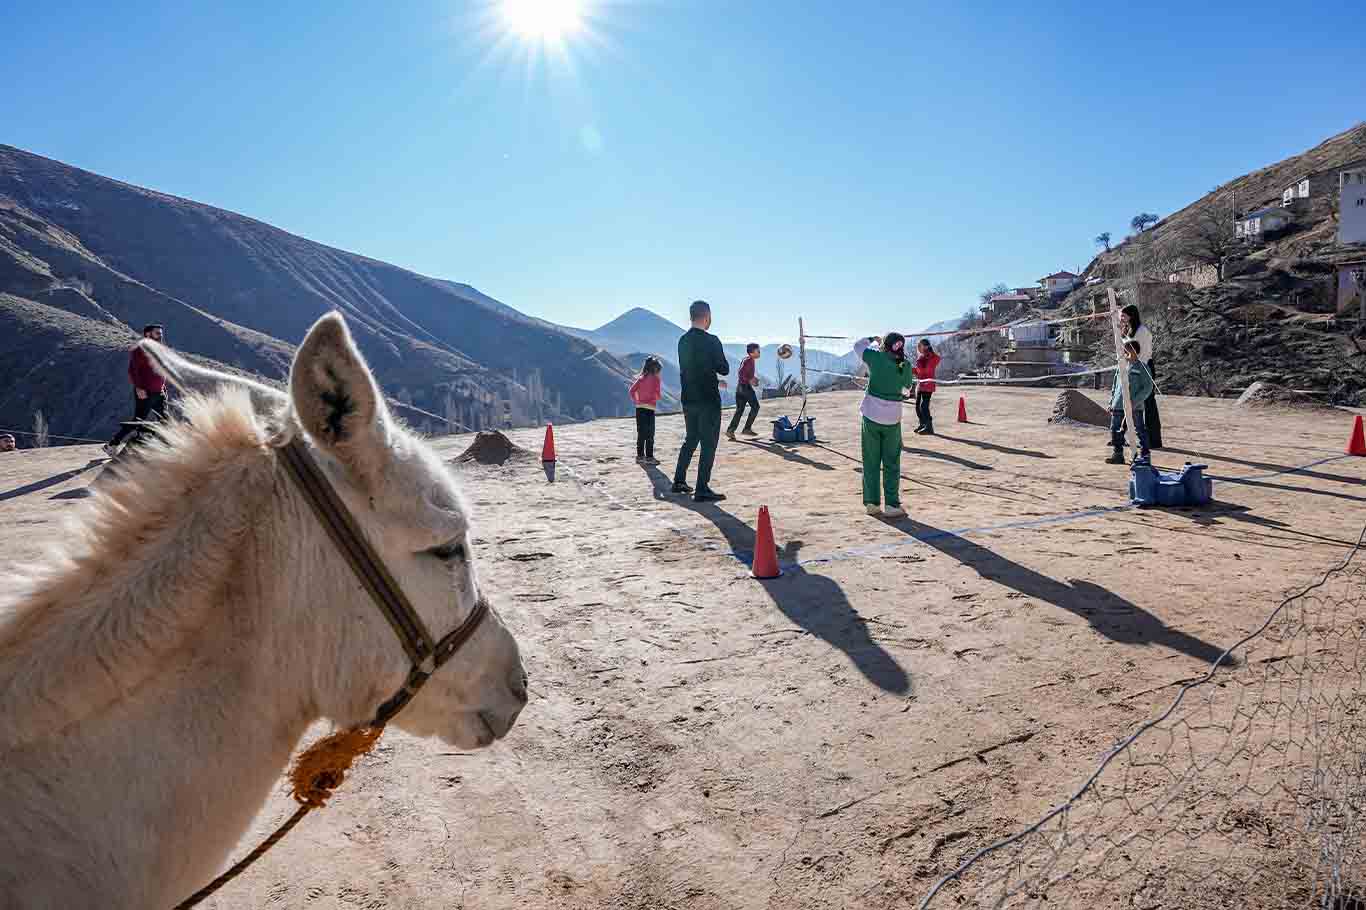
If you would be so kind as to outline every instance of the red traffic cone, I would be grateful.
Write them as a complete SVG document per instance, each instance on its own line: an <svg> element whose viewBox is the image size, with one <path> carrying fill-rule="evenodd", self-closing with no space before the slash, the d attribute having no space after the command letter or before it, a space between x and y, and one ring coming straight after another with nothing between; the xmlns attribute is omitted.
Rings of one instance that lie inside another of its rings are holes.
<svg viewBox="0 0 1366 910"><path fill-rule="evenodd" d="M758 515L758 526L752 568L752 576L757 579L770 579L779 577L782 573L778 565L776 547L774 540L769 511L767 506L761 506Z"/></svg>
<svg viewBox="0 0 1366 910"><path fill-rule="evenodd" d="M1363 425L1363 416L1357 415L1355 419L1353 431L1346 452L1351 455L1362 456L1366 456L1366 430Z"/></svg>
<svg viewBox="0 0 1366 910"><path fill-rule="evenodd" d="M964 397L960 396L958 410L957 421L961 423L968 423L965 401Z"/></svg>
<svg viewBox="0 0 1366 910"><path fill-rule="evenodd" d="M543 446L542 457L542 462L553 462L557 461L553 430L553 425L547 424Z"/></svg>

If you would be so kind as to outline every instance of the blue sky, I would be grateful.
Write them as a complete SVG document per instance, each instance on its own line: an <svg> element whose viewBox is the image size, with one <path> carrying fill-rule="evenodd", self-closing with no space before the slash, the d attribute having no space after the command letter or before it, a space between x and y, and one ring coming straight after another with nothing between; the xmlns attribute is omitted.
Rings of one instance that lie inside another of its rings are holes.
<svg viewBox="0 0 1366 910"><path fill-rule="evenodd" d="M1102 230L1121 238L1137 211L1168 214L1227 179L1303 150L1366 116L1366 79L1352 79L1333 24L1361 20L1355 4L1127 4L801 3L759 0L583 0L582 27L559 48L508 32L498 3L253 3L200 10L197 5L20 2L7 13L6 53L0 56L0 140L116 178L238 211L318 241L474 286L530 314L591 328L636 305L683 323L690 299L713 301L717 331L728 340L791 340L800 314L812 333L850 335L915 329L966 310L984 286L1029 284L1051 271L1085 265Z"/></svg>

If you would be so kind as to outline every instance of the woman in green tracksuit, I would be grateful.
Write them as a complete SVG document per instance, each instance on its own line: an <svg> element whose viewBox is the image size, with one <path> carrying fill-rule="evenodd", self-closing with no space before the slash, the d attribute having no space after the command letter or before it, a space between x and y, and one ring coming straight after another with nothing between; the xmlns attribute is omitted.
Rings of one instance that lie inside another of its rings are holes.
<svg viewBox="0 0 1366 910"><path fill-rule="evenodd" d="M906 515L900 504L899 485L902 444L901 411L903 391L913 385L913 371L905 356L905 339L901 334L893 332L880 341L875 337L858 340L854 349L868 368L868 388L860 407L862 418L863 499L868 514L900 519ZM888 509L883 513L880 504L884 497ZM882 496L879 492L879 474L882 486Z"/></svg>

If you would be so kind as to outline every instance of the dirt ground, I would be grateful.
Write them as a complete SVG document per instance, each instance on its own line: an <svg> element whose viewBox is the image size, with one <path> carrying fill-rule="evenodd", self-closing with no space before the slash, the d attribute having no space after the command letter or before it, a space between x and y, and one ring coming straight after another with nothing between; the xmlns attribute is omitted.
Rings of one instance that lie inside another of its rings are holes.
<svg viewBox="0 0 1366 910"><path fill-rule="evenodd" d="M936 402L939 437L906 436L902 494L911 519L893 524L863 515L859 490L857 392L812 396L819 445L721 442L713 485L730 498L712 507L667 495L682 418L660 418L657 470L635 465L632 421L605 421L559 428L557 481L550 485L535 459L501 466L455 465L477 514L482 579L522 643L533 699L506 742L474 755L393 732L332 802L209 906L301 908L883 908L916 906L932 883L978 849L1025 826L1078 787L1108 749L1237 639L1259 626L1280 599L1346 556L1366 516L1366 458L1342 457L1352 414L1235 409L1232 402L1168 397L1162 402L1166 444L1156 464L1208 463L1217 502L1196 510L1125 509L1127 469L1106 465L1103 430L1047 425L1056 391L969 389L969 425L952 422L958 393L941 389ZM95 446L0 454L0 542L7 559L36 557L97 470ZM746 574L757 510L769 505L785 575L762 584ZM271 828L290 808L282 795L265 807L256 832ZM451 460L469 445L465 436L435 442ZM541 430L511 432L520 445L539 452ZM764 401L764 420L797 405Z"/></svg>

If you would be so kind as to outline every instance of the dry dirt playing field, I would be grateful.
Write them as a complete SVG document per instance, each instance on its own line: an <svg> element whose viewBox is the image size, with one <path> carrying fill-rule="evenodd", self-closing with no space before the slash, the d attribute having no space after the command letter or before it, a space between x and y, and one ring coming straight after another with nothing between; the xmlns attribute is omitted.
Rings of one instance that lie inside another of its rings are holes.
<svg viewBox="0 0 1366 910"><path fill-rule="evenodd" d="M1352 418L1348 412L1247 411L1227 401L1164 398L1165 467L1208 462L1217 502L1195 511L1124 508L1127 469L1104 465L1104 431L1047 425L1056 391L969 389L970 425L952 422L957 392L940 390L938 438L906 435L903 494L911 519L893 524L863 515L859 490L857 393L812 396L820 445L721 442L713 485L730 497L716 508L667 495L682 418L659 420L659 470L635 465L632 421L606 421L558 429L558 479L548 485L537 456L494 467L455 465L475 510L483 584L522 642L533 699L505 743L473 755L393 731L333 800L248 874L206 905L221 908L913 908L936 879L978 849L1027 825L1078 787L1103 754L1232 643L1259 626L1283 596L1344 559L1366 520L1366 458L1341 457ZM0 454L0 544L7 560L36 558L97 471L95 446ZM785 575L762 584L746 574L759 506L770 506ZM283 794L266 806L253 838L290 811ZM1043 906L1135 906L1122 889L1093 905L1057 900ZM974 905L969 889L957 888L933 906ZM520 445L539 452L541 430L511 432ZM454 436L435 443L452 460L470 441ZM766 401L764 419L795 404Z"/></svg>

